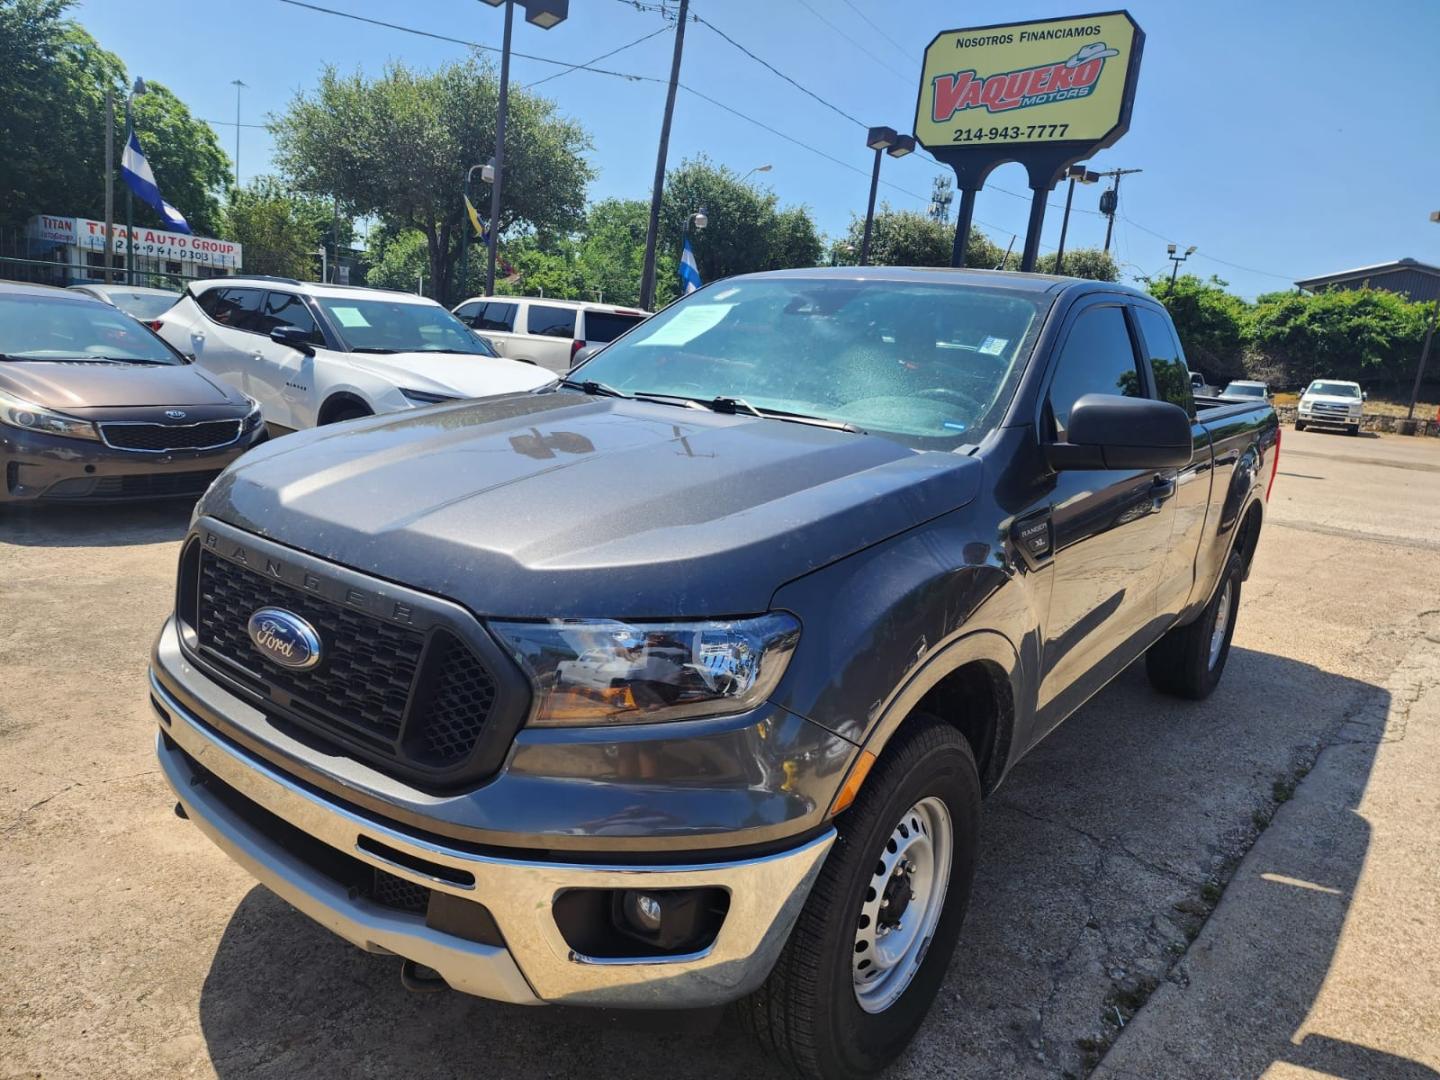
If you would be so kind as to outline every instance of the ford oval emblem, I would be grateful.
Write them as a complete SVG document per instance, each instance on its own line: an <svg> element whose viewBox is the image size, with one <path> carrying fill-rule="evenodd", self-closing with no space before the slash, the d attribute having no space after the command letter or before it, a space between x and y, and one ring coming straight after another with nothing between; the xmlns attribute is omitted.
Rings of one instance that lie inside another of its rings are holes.
<svg viewBox="0 0 1440 1080"><path fill-rule="evenodd" d="M307 670L317 666L321 657L321 641L313 626L299 616L280 608L267 607L256 610L249 619L247 628L249 636L255 648L263 657L280 666L294 670Z"/></svg>
<svg viewBox="0 0 1440 1080"><path fill-rule="evenodd" d="M177 409L166 409L164 415L168 418L176 420L186 419L187 413L183 410Z"/></svg>

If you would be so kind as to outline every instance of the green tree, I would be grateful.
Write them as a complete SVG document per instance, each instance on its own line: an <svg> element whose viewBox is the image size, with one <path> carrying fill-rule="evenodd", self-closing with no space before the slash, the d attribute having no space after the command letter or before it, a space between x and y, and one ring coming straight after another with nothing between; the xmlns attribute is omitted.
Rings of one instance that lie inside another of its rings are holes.
<svg viewBox="0 0 1440 1080"><path fill-rule="evenodd" d="M679 292L673 269L677 264L686 218L703 206L709 220L708 228L688 232L702 279L707 282L741 273L814 265L821 260L824 245L806 207L780 208L776 195L741 182L739 176L727 167L714 165L703 155L683 162L667 174L661 212L660 251L674 260L668 264L669 273L661 272L657 258L657 305Z"/></svg>
<svg viewBox="0 0 1440 1080"><path fill-rule="evenodd" d="M256 177L242 189L232 189L224 214L222 235L243 244L244 268L246 272L309 279L317 277L320 266L316 252L330 228L331 211L311 197L296 195L286 190L276 177Z"/></svg>
<svg viewBox="0 0 1440 1080"><path fill-rule="evenodd" d="M421 231L413 229L404 229L392 234L376 229L370 237L369 260L372 264L365 281L372 287L395 289L400 291L413 292L424 277L428 276L430 266L427 238ZM248 262L248 250L245 256Z"/></svg>
<svg viewBox="0 0 1440 1080"><path fill-rule="evenodd" d="M424 236L428 266L426 292L445 301L457 299L455 268L466 223L460 192L463 173L470 165L487 160L493 152L499 84L493 66L472 57L425 74L395 62L373 81L360 74L344 76L327 66L314 92L300 92L273 126L277 161L297 190L338 199L351 214L377 216L394 229L414 229ZM581 222L586 186L594 172L582 155L592 147L583 127L558 115L553 101L514 87L510 93L500 235L503 242L531 233L566 234ZM472 262L484 257L476 245Z"/></svg>
<svg viewBox="0 0 1440 1080"><path fill-rule="evenodd" d="M1332 290L1312 295L1290 293L1270 294L1250 312L1246 328L1252 370L1279 385L1299 387L1318 377L1379 381L1400 385L1414 376L1430 306L1387 291L1365 289L1357 290Z"/></svg>
<svg viewBox="0 0 1440 1080"><path fill-rule="evenodd" d="M1190 368L1202 372L1212 383L1245 376L1244 355L1246 323L1249 307L1243 299L1226 291L1226 282L1214 276L1207 281L1190 274L1179 276L1173 286L1168 277L1142 278L1149 291L1166 307L1174 322Z"/></svg>
<svg viewBox="0 0 1440 1080"><path fill-rule="evenodd" d="M893 210L887 203L882 203L873 220L869 262L873 265L949 267L954 238L954 226L918 212ZM972 227L967 244L966 267L984 269L999 268L1005 253L982 233ZM863 243L864 218L853 214L845 239L832 247L836 262L843 265L857 264Z"/></svg>
<svg viewBox="0 0 1440 1080"><path fill-rule="evenodd" d="M116 105L115 149L117 218L122 215L124 187L117 174L124 141L123 108L129 82L123 63L65 14L74 0L0 0L0 197L0 223L19 224L38 212L102 217L104 204L105 98L109 87ZM230 165L209 125L193 118L184 104L160 83L149 83L150 92L135 99L135 125L164 197L183 212L196 233L217 231L220 192L229 180ZM146 204L135 204L137 224L164 224Z"/></svg>
<svg viewBox="0 0 1440 1080"><path fill-rule="evenodd" d="M1113 258L1101 249L1089 248L1078 248L1065 252L1062 269L1065 276L1104 281L1119 281L1119 269ZM1042 273L1054 273L1056 257L1053 253L1037 258L1037 270Z"/></svg>

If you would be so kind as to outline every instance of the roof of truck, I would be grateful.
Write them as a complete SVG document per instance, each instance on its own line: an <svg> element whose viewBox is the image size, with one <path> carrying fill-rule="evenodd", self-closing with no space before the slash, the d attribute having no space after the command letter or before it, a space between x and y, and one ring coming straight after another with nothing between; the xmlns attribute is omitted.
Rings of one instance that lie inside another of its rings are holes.
<svg viewBox="0 0 1440 1080"><path fill-rule="evenodd" d="M966 268L932 267L845 266L767 271L739 276L750 279L763 278L827 278L858 281L869 280L902 281L936 284L956 284L1044 293L1054 293L1073 287L1086 286L1109 292L1123 292L1138 296L1149 296L1142 291L1121 283L1048 274Z"/></svg>

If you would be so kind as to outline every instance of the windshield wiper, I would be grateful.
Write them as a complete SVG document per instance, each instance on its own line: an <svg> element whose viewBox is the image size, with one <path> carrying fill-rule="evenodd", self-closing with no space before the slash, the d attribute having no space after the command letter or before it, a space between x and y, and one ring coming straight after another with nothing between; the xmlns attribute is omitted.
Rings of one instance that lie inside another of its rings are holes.
<svg viewBox="0 0 1440 1080"><path fill-rule="evenodd" d="M608 397L623 399L631 399L632 396L600 382L592 380L585 380L579 381L566 378L559 381L559 385L572 389L580 390L588 395Z"/></svg>
<svg viewBox="0 0 1440 1080"><path fill-rule="evenodd" d="M380 354L394 354L403 351L397 349L373 347L357 347L348 350L353 353Z"/></svg>
<svg viewBox="0 0 1440 1080"><path fill-rule="evenodd" d="M766 408L762 409L755 407L743 398L722 396L709 399L691 399L717 412L736 414L744 413L760 418L781 420L787 422L800 423L858 434L867 434L864 430L847 422L806 414Z"/></svg>
<svg viewBox="0 0 1440 1080"><path fill-rule="evenodd" d="M104 362L126 364L136 364L170 366L173 362L164 360L128 357L124 358L90 354L77 356L30 356L0 353L0 360L11 362L51 362L60 363L83 362Z"/></svg>

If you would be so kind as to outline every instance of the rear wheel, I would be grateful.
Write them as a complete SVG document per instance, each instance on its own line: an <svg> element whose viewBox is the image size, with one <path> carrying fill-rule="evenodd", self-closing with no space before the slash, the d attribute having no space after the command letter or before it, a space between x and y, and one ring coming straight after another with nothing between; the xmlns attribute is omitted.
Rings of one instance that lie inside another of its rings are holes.
<svg viewBox="0 0 1440 1080"><path fill-rule="evenodd" d="M1198 618L1185 626L1173 628L1146 652L1147 673L1153 686L1163 692L1195 700L1206 699L1218 684L1228 658L1240 598L1243 570L1241 555L1237 552L1231 555L1216 593Z"/></svg>
<svg viewBox="0 0 1440 1080"><path fill-rule="evenodd" d="M802 1077L850 1079L874 1075L902 1051L922 1022L944 976L968 905L978 834L981 783L968 741L954 728L928 713L911 716L872 770L853 806L835 822L839 834L782 954L765 985L736 1009L765 1049Z"/></svg>

